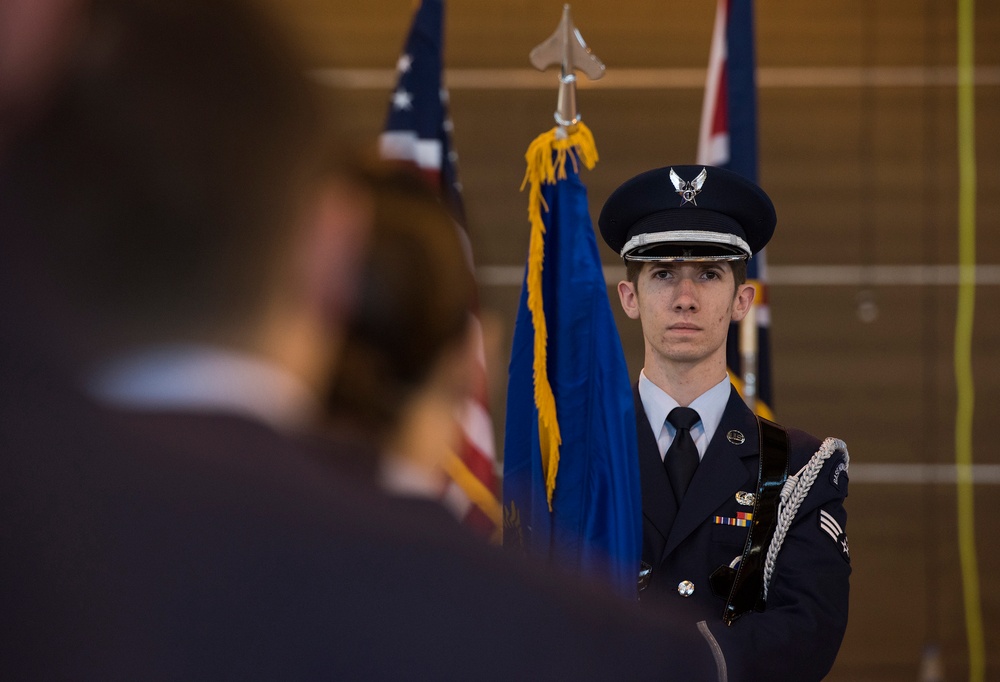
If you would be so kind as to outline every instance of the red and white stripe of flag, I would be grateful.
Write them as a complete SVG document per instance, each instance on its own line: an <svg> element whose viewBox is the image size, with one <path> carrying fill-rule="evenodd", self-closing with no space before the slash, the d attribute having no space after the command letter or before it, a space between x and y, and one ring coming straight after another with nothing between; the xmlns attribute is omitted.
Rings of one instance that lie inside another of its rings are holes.
<svg viewBox="0 0 1000 682"><path fill-rule="evenodd" d="M727 30L730 0L718 0L710 52L699 137L697 156L697 163L706 165L723 166L730 161L730 146L728 112L728 90L727 67L728 56L726 32Z"/></svg>

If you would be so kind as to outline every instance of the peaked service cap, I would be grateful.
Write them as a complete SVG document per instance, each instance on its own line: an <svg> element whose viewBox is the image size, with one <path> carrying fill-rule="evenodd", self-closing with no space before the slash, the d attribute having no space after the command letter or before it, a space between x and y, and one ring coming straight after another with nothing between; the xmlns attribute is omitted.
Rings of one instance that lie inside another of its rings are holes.
<svg viewBox="0 0 1000 682"><path fill-rule="evenodd" d="M599 227L604 241L625 260L658 261L736 260L749 258L761 250L771 238L776 224L776 214L771 200L762 189L737 173L717 167L697 165L677 165L650 170L627 180L612 193L605 203L599 218Z"/></svg>

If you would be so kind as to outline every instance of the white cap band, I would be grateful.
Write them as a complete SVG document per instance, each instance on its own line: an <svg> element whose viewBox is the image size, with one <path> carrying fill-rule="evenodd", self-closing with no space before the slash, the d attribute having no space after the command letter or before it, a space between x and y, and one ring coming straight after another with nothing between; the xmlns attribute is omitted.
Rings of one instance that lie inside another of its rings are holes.
<svg viewBox="0 0 1000 682"><path fill-rule="evenodd" d="M624 260L629 252L644 246L654 246L659 244L686 243L715 244L724 245L737 248L745 253L748 258L753 253L748 243L736 234L699 230L672 230L670 231L638 234L631 238L621 250L620 255Z"/></svg>

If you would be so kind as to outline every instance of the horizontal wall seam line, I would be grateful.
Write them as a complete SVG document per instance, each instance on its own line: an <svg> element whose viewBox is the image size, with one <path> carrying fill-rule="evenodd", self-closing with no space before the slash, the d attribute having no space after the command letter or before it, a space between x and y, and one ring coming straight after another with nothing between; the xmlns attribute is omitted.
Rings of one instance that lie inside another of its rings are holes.
<svg viewBox="0 0 1000 682"><path fill-rule="evenodd" d="M1000 465L992 464L978 464L958 466L951 464L925 464L911 463L889 464L860 464L852 463L849 470L849 477L852 484L953 484L957 482L960 473L974 484L996 485L1000 483Z"/></svg>
<svg viewBox="0 0 1000 682"><path fill-rule="evenodd" d="M844 265L768 265L765 276L769 286L957 286L964 277L970 277L978 286L1000 286L1000 264L986 264L976 266L973 272L964 272L958 265L886 265L866 266ZM524 274L524 265L482 265L475 271L480 285L486 287L521 286ZM603 273L607 284L612 287L624 278L624 266L604 266Z"/></svg>
<svg viewBox="0 0 1000 682"><path fill-rule="evenodd" d="M958 85L957 67L947 66L929 67L909 66L900 67L760 67L757 72L759 88L847 88L870 87L937 87ZM705 68L609 68L604 78L595 82L582 78L577 81L579 89L703 89L705 81ZM445 84L451 90L551 90L557 87L556 75L528 69L505 68L489 69L453 68L445 70ZM396 84L397 74L394 69L360 68L318 68L310 71L311 76L319 83L332 87L351 90L389 90ZM974 83L978 86L1000 86L1000 64L975 68Z"/></svg>

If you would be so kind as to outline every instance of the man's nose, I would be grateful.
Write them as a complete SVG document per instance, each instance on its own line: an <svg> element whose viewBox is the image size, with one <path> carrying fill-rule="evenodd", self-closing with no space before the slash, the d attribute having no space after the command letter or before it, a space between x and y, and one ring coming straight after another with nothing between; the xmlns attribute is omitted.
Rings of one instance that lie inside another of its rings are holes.
<svg viewBox="0 0 1000 682"><path fill-rule="evenodd" d="M697 301L694 283L690 278L684 277L678 283L674 305L675 309L680 310L693 310L697 309Z"/></svg>

